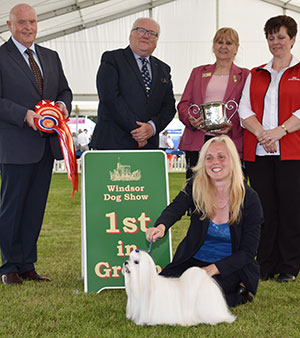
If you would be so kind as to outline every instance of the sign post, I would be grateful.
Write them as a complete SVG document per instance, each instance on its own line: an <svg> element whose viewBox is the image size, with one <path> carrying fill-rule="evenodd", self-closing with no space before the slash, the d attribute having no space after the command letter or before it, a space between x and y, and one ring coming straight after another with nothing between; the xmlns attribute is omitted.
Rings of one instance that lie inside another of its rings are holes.
<svg viewBox="0 0 300 338"><path fill-rule="evenodd" d="M168 187L168 176L166 156L164 152L158 150L148 151L96 151L83 153L82 162L82 216L83 254L84 288L85 292L100 292L104 289L111 288L124 288L124 279L122 267L130 252L136 248L147 251L150 246L145 237L145 233L148 227L152 227L156 219L169 202ZM165 237L152 245L151 255L157 266L158 273L172 259L171 236L169 232Z"/></svg>

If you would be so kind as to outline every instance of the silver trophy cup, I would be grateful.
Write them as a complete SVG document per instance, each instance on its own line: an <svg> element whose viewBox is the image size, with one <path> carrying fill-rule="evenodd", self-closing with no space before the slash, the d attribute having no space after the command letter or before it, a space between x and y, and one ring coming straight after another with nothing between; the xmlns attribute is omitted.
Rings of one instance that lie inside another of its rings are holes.
<svg viewBox="0 0 300 338"><path fill-rule="evenodd" d="M199 106L195 104L190 105L188 111L189 115L195 117L193 118L198 118L201 114L203 118L204 124L204 129L211 132L220 130L224 126L231 121L232 117L237 113L238 104L234 100L230 100L226 102L219 101L206 103ZM234 111L228 118L228 111Z"/></svg>

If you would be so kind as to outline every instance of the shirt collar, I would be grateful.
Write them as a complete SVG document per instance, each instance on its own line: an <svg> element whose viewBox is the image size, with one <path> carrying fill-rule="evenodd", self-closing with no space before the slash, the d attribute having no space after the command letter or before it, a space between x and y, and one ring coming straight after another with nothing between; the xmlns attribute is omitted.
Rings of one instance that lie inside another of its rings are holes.
<svg viewBox="0 0 300 338"><path fill-rule="evenodd" d="M150 56L144 57L142 57L134 52L135 51L132 51L133 55L134 55L135 59L141 61L140 58L146 58L149 63L150 63Z"/></svg>
<svg viewBox="0 0 300 338"><path fill-rule="evenodd" d="M292 67L299 63L299 61L296 57L292 55L292 59L290 65L284 69L287 69ZM264 66L263 69L265 69L269 71L270 72L275 71L272 69L273 59L274 58L272 58L269 63Z"/></svg>
<svg viewBox="0 0 300 338"><path fill-rule="evenodd" d="M27 47L26 47L19 42L12 36L12 38L11 36L13 42L22 55L24 54L24 53L27 49ZM35 49L35 45L34 43L28 48L31 49L34 53L35 55L36 53Z"/></svg>

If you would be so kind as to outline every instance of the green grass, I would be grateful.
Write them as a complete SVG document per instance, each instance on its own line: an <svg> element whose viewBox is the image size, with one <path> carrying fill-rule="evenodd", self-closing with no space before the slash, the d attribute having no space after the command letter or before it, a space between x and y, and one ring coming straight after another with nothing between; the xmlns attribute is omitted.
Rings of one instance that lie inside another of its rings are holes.
<svg viewBox="0 0 300 338"><path fill-rule="evenodd" d="M280 284L275 281L269 281L260 283L257 295L252 303L235 308L231 311L237 316L237 320L232 324L220 324L216 326L202 325L195 327L166 326L148 327L140 327L125 318L126 300L125 290L106 290L98 294L84 294L83 289L83 282L81 278L81 256L80 193L71 199L71 185L64 174L54 174L53 178L43 226L38 245L39 258L36 267L39 272L52 278L52 283L41 283L27 282L23 285L10 287L0 284L0 337L139 337L264 337L300 337L300 276L294 283ZM172 236L174 251L180 241L185 235L188 225L188 217L184 218L174 226ZM170 174L170 200L174 197L184 184L184 174Z"/></svg>

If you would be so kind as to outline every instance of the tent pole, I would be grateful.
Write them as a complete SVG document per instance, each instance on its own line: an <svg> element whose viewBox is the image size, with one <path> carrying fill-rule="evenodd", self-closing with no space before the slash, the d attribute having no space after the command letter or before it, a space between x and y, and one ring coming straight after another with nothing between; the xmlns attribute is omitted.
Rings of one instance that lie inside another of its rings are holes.
<svg viewBox="0 0 300 338"><path fill-rule="evenodd" d="M219 0L216 0L216 32L219 28Z"/></svg>

